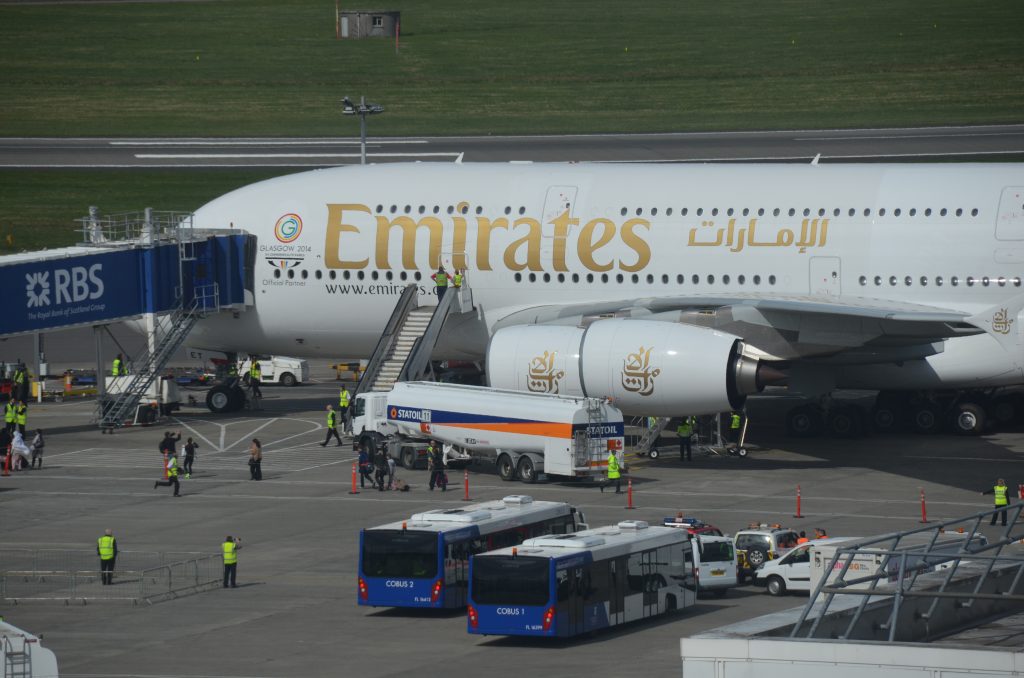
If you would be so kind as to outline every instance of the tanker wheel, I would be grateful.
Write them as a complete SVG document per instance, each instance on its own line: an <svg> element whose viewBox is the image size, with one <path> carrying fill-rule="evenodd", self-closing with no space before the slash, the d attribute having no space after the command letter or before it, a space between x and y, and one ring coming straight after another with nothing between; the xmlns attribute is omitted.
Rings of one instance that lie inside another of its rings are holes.
<svg viewBox="0 0 1024 678"><path fill-rule="evenodd" d="M511 458L508 454L501 454L498 458L496 462L498 474L501 479L506 482L514 480L516 475L516 468Z"/></svg>
<svg viewBox="0 0 1024 678"><path fill-rule="evenodd" d="M415 448L411 446L403 446L401 453L401 462L404 468L411 470L415 468L416 456Z"/></svg>
<svg viewBox="0 0 1024 678"><path fill-rule="evenodd" d="M519 479L525 483L531 484L537 482L537 476L533 460L528 456L524 456L519 459L517 471Z"/></svg>

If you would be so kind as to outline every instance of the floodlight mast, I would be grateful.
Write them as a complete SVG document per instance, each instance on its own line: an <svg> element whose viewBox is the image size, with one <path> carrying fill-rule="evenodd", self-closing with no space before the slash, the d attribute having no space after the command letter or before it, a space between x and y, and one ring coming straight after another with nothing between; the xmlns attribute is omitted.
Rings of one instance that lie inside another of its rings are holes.
<svg viewBox="0 0 1024 678"><path fill-rule="evenodd" d="M348 96L343 97L343 115L359 115L360 119L361 153L361 164L366 165L366 116L384 112L384 106L373 103L366 104L365 96L362 96L358 105L352 103Z"/></svg>

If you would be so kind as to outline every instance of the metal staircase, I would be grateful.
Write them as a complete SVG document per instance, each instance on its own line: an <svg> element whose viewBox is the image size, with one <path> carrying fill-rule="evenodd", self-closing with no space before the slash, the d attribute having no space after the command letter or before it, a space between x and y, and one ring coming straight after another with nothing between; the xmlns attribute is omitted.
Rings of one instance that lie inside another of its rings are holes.
<svg viewBox="0 0 1024 678"><path fill-rule="evenodd" d="M97 418L100 428L106 431L122 426L136 408L177 350L182 344L197 321L211 311L219 309L219 295L217 284L189 286L188 293L171 314L164 316L158 324L160 338L152 352L148 352L134 363L135 372L127 377L127 381L117 394L100 400Z"/></svg>
<svg viewBox="0 0 1024 678"><path fill-rule="evenodd" d="M672 418L664 417L659 417L654 420L653 426L645 427L644 431L637 443L634 451L638 454L650 454L654 445L670 422Z"/></svg>
<svg viewBox="0 0 1024 678"><path fill-rule="evenodd" d="M354 394L370 391L389 391L397 381L421 380L430 373L430 358L440 336L443 325L450 313L472 311L472 293L465 284L460 288L450 288L441 301L435 306L418 306L418 285L409 284L399 299Z"/></svg>
<svg viewBox="0 0 1024 678"><path fill-rule="evenodd" d="M3 635L3 647L4 667L3 678L32 678L32 667L31 642L24 636L17 636Z"/></svg>

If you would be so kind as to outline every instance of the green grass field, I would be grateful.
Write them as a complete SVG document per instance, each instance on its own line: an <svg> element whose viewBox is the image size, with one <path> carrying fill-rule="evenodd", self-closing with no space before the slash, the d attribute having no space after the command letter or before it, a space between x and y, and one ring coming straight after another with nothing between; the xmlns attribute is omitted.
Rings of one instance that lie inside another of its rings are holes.
<svg viewBox="0 0 1024 678"><path fill-rule="evenodd" d="M446 0L383 3L402 12L403 37L399 54L390 40L336 41L333 2L326 0L225 0L214 2L0 6L1 135L348 135L357 133L356 121L340 116L339 98L363 94L387 106L387 113L373 120L374 135L606 132L845 127L1021 121L1024 111L1024 15L1019 0L807 0L684 2L677 0L629 3L606 0L485 2Z"/></svg>

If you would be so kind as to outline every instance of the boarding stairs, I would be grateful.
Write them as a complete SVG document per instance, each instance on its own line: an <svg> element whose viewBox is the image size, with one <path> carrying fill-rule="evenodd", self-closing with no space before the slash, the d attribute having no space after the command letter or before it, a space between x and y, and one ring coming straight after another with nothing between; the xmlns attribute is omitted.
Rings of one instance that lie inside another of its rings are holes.
<svg viewBox="0 0 1024 678"><path fill-rule="evenodd" d="M183 343L198 320L219 309L218 287L215 283L190 287L187 298L183 296L172 312L157 321L157 333L159 338L152 349L133 362L133 373L117 394L99 400L98 425L105 431L122 426L127 419L136 412L139 404L149 391L177 350Z"/></svg>
<svg viewBox="0 0 1024 678"><path fill-rule="evenodd" d="M33 641L22 635L13 636L4 634L3 639L3 678L32 678L32 657L31 650Z"/></svg>
<svg viewBox="0 0 1024 678"><path fill-rule="evenodd" d="M437 305L419 305L419 290L417 284L410 284L403 291L359 382L355 394L373 391L390 391L396 382L423 380L431 374L431 355L440 337L444 323L450 314L467 312L473 309L472 292L466 284L459 288L449 288L444 297Z"/></svg>
<svg viewBox="0 0 1024 678"><path fill-rule="evenodd" d="M672 418L664 417L650 418L643 422L644 426L643 433L633 449L638 455L651 454L657 441L670 422ZM656 451L651 457L657 457Z"/></svg>

